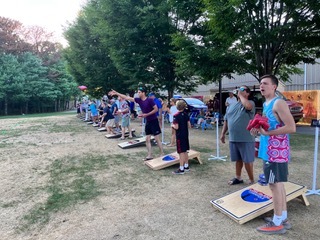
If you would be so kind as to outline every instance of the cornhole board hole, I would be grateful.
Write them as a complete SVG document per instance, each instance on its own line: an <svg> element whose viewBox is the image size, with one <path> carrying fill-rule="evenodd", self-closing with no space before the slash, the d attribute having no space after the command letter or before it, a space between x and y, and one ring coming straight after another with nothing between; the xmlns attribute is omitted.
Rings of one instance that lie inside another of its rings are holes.
<svg viewBox="0 0 320 240"><path fill-rule="evenodd" d="M106 128L104 127L100 127L102 128L98 128L97 131L102 132L102 131L106 131Z"/></svg>
<svg viewBox="0 0 320 240"><path fill-rule="evenodd" d="M146 141L146 137L139 137L141 138L131 139L131 140L126 142L120 143L118 145L120 148L125 149L141 146L145 146ZM155 137L151 136L151 140L155 139L153 138Z"/></svg>
<svg viewBox="0 0 320 240"><path fill-rule="evenodd" d="M108 134L104 136L109 139L116 138L120 138L122 135L122 133L118 133L114 134ZM128 137L129 136L129 132L127 130L125 133L125 137ZM134 129L131 130L132 134L136 131Z"/></svg>
<svg viewBox="0 0 320 240"><path fill-rule="evenodd" d="M145 161L145 164L154 170L158 170L174 165L179 163L179 154L176 152L169 154L161 157L155 158L151 160ZM198 152L193 150L189 150L188 155L189 159L196 159L201 165L202 163L202 161L200 159L200 152ZM163 160L164 157L166 157L168 156L173 158L173 160Z"/></svg>
<svg viewBox="0 0 320 240"><path fill-rule="evenodd" d="M240 224L245 223L273 209L273 203L271 191L269 186L262 186L257 183L240 190L218 199L210 201L213 206L228 216L232 219ZM291 200L296 198L300 198L307 207L309 203L305 195L306 191L307 191L306 187L301 185L290 182L284 182L285 186L287 199L287 202Z"/></svg>

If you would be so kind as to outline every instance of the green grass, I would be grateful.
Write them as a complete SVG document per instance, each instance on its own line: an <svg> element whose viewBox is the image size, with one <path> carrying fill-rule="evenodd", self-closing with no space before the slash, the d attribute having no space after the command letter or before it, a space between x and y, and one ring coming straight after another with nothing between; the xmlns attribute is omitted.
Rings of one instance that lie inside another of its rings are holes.
<svg viewBox="0 0 320 240"><path fill-rule="evenodd" d="M150 170L145 168L135 171L141 167L137 165L135 160L142 155L138 154L131 156L129 160L127 155L118 155L103 156L101 155L88 155L79 157L73 156L66 158L55 160L46 171L50 174L50 179L44 187L35 189L25 189L25 195L37 195L41 191L45 191L48 195L46 201L38 203L22 218L22 223L18 230L23 231L30 230L31 226L41 227L48 223L52 214L69 208L79 203L84 203L93 199L102 194L106 195L110 194L115 195L119 188L120 183L122 191L130 191L134 192L136 188L141 188L140 184L146 177L146 175L150 175ZM97 179L97 175L110 172L111 177L107 179L107 186L105 181L102 182ZM135 168L128 174L128 169Z"/></svg>
<svg viewBox="0 0 320 240"><path fill-rule="evenodd" d="M290 135L290 144L292 149L300 151L304 151L313 152L314 148L314 138L316 138L312 135L300 134L296 133Z"/></svg>
<svg viewBox="0 0 320 240"><path fill-rule="evenodd" d="M48 169L48 173L50 174L50 181L42 189L42 191L46 191L49 196L45 202L37 203L23 218L22 224L18 230L28 230L31 226L36 225L40 227L47 223L50 219L50 217L53 213L61 211L80 202L87 202L101 194L99 184L94 177L97 172L110 168L104 156L100 156L86 155L88 156L66 158L55 160ZM25 193L31 193L36 194L39 189L26 189Z"/></svg>
<svg viewBox="0 0 320 240"><path fill-rule="evenodd" d="M86 131L86 128L83 128L83 126L74 125L74 123L71 123L67 125L60 125L56 123L52 124L53 125L48 126L48 131L51 133L68 132L77 133Z"/></svg>
<svg viewBox="0 0 320 240"><path fill-rule="evenodd" d="M40 187L28 188L24 189L23 194L25 199L38 199L37 196L46 196L45 201L36 203L21 219L20 225L17 230L22 232L27 231L33 228L42 228L48 223L55 213L64 211L68 211L78 204L91 201L102 195L107 196L120 197L124 194L132 196L139 196L147 190L146 185L149 187L156 186L159 181L171 182L174 177L170 172L177 167L175 166L159 171L150 171L149 168L142 165L142 159L146 154L145 148L139 152L124 155L120 154L103 155L95 154L77 156L73 155L53 161L49 167L38 174L44 175L48 175L48 181ZM75 121L71 121L65 125L61 125L42 119L33 126L20 130L22 135L28 131L35 131L41 122L48 128L49 133L58 132L67 132L73 134L80 132L87 131L92 128L87 128ZM204 165L193 164L194 173L195 177L204 178L220 174L219 169L224 169L227 163L225 162L214 163L204 161ZM296 152L298 148L309 153L314 151L314 136L298 134L291 134L291 146ZM215 146L209 147L194 146L193 149L200 152L205 155L214 152ZM0 202L0 206L3 208L17 207L21 202ZM18 134L12 129L7 130L8 136ZM5 142L0 142L0 148L4 148L11 145ZM154 148L155 157L159 153L157 148Z"/></svg>
<svg viewBox="0 0 320 240"><path fill-rule="evenodd" d="M34 114L16 115L4 116L0 116L0 120L3 119L19 119L41 117L61 116L70 115L74 115L76 114L76 110L72 110L74 111L55 112L51 113L40 113Z"/></svg>

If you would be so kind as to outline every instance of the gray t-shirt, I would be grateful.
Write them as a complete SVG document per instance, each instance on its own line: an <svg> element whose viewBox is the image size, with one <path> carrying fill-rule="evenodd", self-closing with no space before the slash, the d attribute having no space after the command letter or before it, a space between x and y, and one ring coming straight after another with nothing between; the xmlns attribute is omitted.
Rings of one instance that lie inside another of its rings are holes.
<svg viewBox="0 0 320 240"><path fill-rule="evenodd" d="M246 110L245 108L239 100L236 104L234 104L230 105L224 119L227 121L229 133L229 141L232 142L254 142L255 140L254 138L246 128L250 120L254 118L255 112L255 106L254 102L250 100L249 102L251 103L253 107L251 111Z"/></svg>

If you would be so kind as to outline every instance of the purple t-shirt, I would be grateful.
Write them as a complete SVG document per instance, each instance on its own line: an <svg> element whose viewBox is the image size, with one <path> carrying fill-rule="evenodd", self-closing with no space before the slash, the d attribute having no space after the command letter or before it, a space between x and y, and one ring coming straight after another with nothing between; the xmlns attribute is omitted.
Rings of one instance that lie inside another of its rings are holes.
<svg viewBox="0 0 320 240"><path fill-rule="evenodd" d="M142 112L146 114L152 111L155 104L153 99L149 98L147 98L144 100L143 100L139 98L134 98L135 102L139 104L140 107ZM157 119L156 113L153 114L148 116L147 115L146 119L148 122L153 120Z"/></svg>

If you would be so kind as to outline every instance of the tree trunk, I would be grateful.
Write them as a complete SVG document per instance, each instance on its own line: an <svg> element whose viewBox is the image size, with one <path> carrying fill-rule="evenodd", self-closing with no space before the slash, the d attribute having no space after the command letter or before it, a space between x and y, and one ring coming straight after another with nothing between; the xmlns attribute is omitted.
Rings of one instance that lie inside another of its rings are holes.
<svg viewBox="0 0 320 240"><path fill-rule="evenodd" d="M6 115L7 117L8 113L8 101L7 96L5 96L4 101L4 115Z"/></svg>
<svg viewBox="0 0 320 240"><path fill-rule="evenodd" d="M28 100L25 104L25 112L23 113L28 114Z"/></svg>

